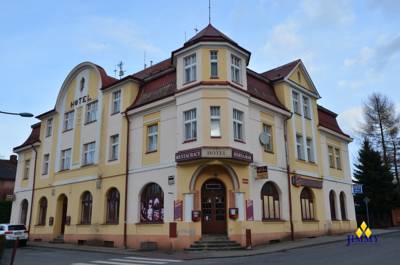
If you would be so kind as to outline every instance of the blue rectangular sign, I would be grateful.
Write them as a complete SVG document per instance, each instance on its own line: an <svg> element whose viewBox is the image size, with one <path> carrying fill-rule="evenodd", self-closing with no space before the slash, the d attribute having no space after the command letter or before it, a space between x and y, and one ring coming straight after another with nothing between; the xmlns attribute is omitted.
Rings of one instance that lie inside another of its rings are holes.
<svg viewBox="0 0 400 265"><path fill-rule="evenodd" d="M353 194L362 194L363 192L363 185L361 184L353 184L352 188L353 190L352 189Z"/></svg>

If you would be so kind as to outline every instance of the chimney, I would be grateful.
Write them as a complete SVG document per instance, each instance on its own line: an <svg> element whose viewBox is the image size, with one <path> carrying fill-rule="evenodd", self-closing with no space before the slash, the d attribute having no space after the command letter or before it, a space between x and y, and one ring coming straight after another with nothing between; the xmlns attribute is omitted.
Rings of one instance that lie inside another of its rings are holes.
<svg viewBox="0 0 400 265"><path fill-rule="evenodd" d="M17 155L10 155L9 161L10 160L12 162L18 163L16 162L18 162L17 159Z"/></svg>

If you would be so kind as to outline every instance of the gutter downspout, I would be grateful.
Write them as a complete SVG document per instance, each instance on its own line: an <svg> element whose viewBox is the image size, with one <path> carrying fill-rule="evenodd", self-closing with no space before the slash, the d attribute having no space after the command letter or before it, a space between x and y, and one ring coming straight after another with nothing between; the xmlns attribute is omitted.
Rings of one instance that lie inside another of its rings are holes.
<svg viewBox="0 0 400 265"><path fill-rule="evenodd" d="M126 133L127 137L126 152L126 156L125 175L125 194L124 213L124 240L123 238L124 244L124 248L127 248L127 215L128 187L129 166L129 141L130 137L129 136L130 126L130 122L128 117L127 112L124 112L126 120L127 120L127 131Z"/></svg>
<svg viewBox="0 0 400 265"><path fill-rule="evenodd" d="M33 206L34 194L35 184L36 174L37 156L37 150L32 143L31 146L35 153L34 171L33 175L32 192L31 197L30 210L29 219L28 232L28 236L30 236L31 228L32 216Z"/></svg>
<svg viewBox="0 0 400 265"><path fill-rule="evenodd" d="M289 207L289 216L290 222L291 236L291 240L294 241L294 229L293 222L292 203L291 184L290 172L290 168L288 146L287 129L288 125L287 124L288 120L292 118L293 113L291 113L291 115L285 119L284 126L284 133L285 147L286 165L287 177L288 187Z"/></svg>

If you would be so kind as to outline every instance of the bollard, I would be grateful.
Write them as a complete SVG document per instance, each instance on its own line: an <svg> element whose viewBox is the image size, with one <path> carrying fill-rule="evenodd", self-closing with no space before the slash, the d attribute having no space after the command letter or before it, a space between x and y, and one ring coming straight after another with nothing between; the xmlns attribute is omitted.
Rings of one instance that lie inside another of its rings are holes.
<svg viewBox="0 0 400 265"><path fill-rule="evenodd" d="M10 265L14 265L14 261L15 259L16 253L18 246L19 241L18 236L16 240L15 240L13 249L11 259Z"/></svg>

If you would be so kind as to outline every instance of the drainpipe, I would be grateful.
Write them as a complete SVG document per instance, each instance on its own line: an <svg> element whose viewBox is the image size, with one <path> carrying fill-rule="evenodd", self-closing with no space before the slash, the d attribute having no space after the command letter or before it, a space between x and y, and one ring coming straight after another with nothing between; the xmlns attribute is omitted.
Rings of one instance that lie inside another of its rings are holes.
<svg viewBox="0 0 400 265"><path fill-rule="evenodd" d="M290 168L288 147L287 124L288 120L292 118L293 113L291 113L291 115L285 119L284 126L284 133L285 147L286 165L287 177L288 187L289 207L289 216L290 222L291 236L291 240L294 241L294 229L293 222L292 203L291 184L290 172Z"/></svg>
<svg viewBox="0 0 400 265"><path fill-rule="evenodd" d="M35 184L36 174L37 156L37 150L33 144L31 144L31 146L35 153L34 171L33 175L32 192L31 196L30 211L29 217L28 232L28 236L30 236L31 228L32 216L33 206L34 194Z"/></svg>
<svg viewBox="0 0 400 265"><path fill-rule="evenodd" d="M129 136L130 126L130 122L128 117L127 112L124 112L127 123L127 131L126 133L127 137L126 152L126 156L125 175L125 194L124 213L124 248L127 248L127 215L128 187L129 166L129 141L130 137Z"/></svg>

